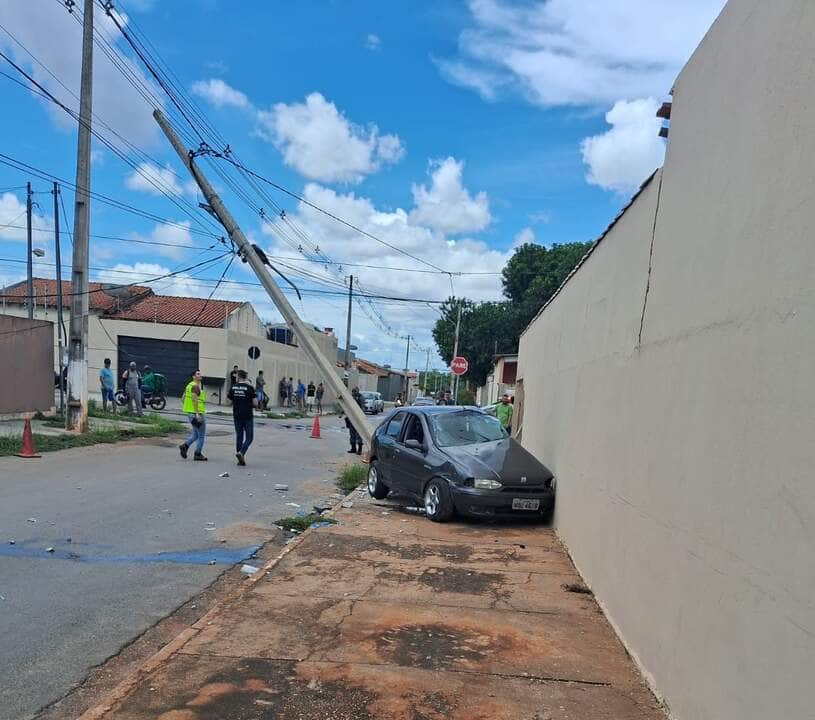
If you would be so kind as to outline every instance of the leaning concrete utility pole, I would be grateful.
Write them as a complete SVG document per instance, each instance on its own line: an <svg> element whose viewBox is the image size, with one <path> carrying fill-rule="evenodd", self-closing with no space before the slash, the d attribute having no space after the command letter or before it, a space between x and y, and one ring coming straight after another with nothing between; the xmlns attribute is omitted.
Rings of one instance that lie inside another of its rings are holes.
<svg viewBox="0 0 815 720"><path fill-rule="evenodd" d="M198 185L210 206L230 238L238 248L241 255L248 263L287 323L291 326L303 350L322 372L328 385L334 390L343 409L361 436L370 444L371 430L362 410L336 372L336 358L330 361L323 354L310 332L287 300L256 252L205 176L193 161L191 156L160 110L155 110L153 115L179 157Z"/></svg>
<svg viewBox="0 0 815 720"><path fill-rule="evenodd" d="M93 22L94 0L84 0L83 35L75 200L74 219L69 350L67 428L84 433L88 428L88 321L89 305L88 286L89 236L90 150L92 108Z"/></svg>

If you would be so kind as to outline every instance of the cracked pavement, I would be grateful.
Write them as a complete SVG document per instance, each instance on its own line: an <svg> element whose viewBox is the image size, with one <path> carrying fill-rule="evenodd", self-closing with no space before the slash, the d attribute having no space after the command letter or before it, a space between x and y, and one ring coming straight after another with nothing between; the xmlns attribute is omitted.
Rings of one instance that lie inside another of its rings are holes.
<svg viewBox="0 0 815 720"><path fill-rule="evenodd" d="M333 512L340 524L311 530L245 583L244 590L191 625L151 661L83 715L81 720L202 720L258 718L281 720L352 720L386 718L397 720L650 720L665 717L591 595L568 590L582 582L553 531L539 526L489 525L461 522L440 526L402 510L397 501L375 502L357 491L352 508Z"/></svg>

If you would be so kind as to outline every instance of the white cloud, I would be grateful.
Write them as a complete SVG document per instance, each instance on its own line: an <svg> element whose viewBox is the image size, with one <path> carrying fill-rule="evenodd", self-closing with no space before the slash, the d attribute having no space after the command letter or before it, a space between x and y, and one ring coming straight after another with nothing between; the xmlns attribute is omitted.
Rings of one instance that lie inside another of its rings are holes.
<svg viewBox="0 0 815 720"><path fill-rule="evenodd" d="M403 142L395 135L381 135L376 125L362 127L351 122L330 102L317 92L307 95L304 103L278 103L269 111L259 111L258 119L262 136L271 139L283 156L284 162L307 178L324 182L358 183L367 175L377 171L384 165L398 162L404 154Z"/></svg>
<svg viewBox="0 0 815 720"><path fill-rule="evenodd" d="M549 224L552 220L552 215L550 212L543 210L528 214L528 218L530 223L535 224Z"/></svg>
<svg viewBox="0 0 815 720"><path fill-rule="evenodd" d="M126 187L132 190L146 192L155 195L161 195L168 192L178 195L191 189L188 182L183 185L178 175L174 172L169 164L161 167L149 162L143 162L138 165L136 169L126 176L125 181Z"/></svg>
<svg viewBox="0 0 815 720"><path fill-rule="evenodd" d="M514 88L534 104L545 106L606 106L618 100L666 95L680 69L724 5L725 0L684 0L679 12L674 0L549 0L545 2L516 2L512 0L469 0L473 24L459 35L459 57L436 61L444 77L453 83L474 89L486 99L493 99L503 90Z"/></svg>
<svg viewBox="0 0 815 720"><path fill-rule="evenodd" d="M132 264L119 263L108 269L98 271L93 279L99 282L121 285L135 283L143 283L172 272L168 267L155 263L136 262ZM148 284L158 294L163 294L179 296L201 297L203 291L200 283L190 276L182 274Z"/></svg>
<svg viewBox="0 0 815 720"><path fill-rule="evenodd" d="M431 185L429 189L424 185L413 185L412 190L415 206L409 215L412 223L425 225L440 232L452 235L483 230L491 221L488 196L484 191L477 193L474 198L463 185L462 178L464 162L450 157L443 160L431 161Z"/></svg>
<svg viewBox="0 0 815 720"><path fill-rule="evenodd" d="M512 248L516 248L525 244L534 243L536 242L536 238L534 232L530 227L526 227L519 232L515 237L512 244Z"/></svg>
<svg viewBox="0 0 815 720"><path fill-rule="evenodd" d="M206 80L196 81L192 86L192 93L205 99L217 108L230 107L234 107L239 109L248 110L252 108L251 102L246 94L234 88L222 80L217 78L213 78Z"/></svg>
<svg viewBox="0 0 815 720"><path fill-rule="evenodd" d="M78 112L79 83L81 59L81 24L64 9L52 3L38 2L1 2L0 7L0 23L58 78L71 92L62 86L4 33L0 35L0 46L12 54L19 63L25 66L35 79L72 110ZM97 51L94 56L93 106L95 114L120 134L139 146L150 145L158 140L158 129L151 115L152 108L103 53ZM95 22L99 31L114 44L122 44L118 29L100 8L95 8ZM44 99L49 112L59 127L69 129L76 128L76 121L61 109ZM132 61L123 56L119 59L128 67L128 71L153 90L154 94L160 98L161 92ZM116 144L121 143L97 122L96 129ZM126 18L120 15L120 22L126 23Z"/></svg>
<svg viewBox="0 0 815 720"><path fill-rule="evenodd" d="M186 256L186 249L194 244L190 229L191 225L190 221L183 220L173 225L165 224L156 224L152 230L146 235L132 233L131 237L137 240L146 241L153 243L162 243L165 245L152 245L150 251L162 256L174 259L180 259Z"/></svg>
<svg viewBox="0 0 815 720"><path fill-rule="evenodd" d="M587 181L604 189L624 193L634 191L648 175L662 164L664 158L665 144L658 136L661 121L654 116L660 104L653 99L631 101L618 101L605 117L611 128L603 134L587 138L582 143L581 148L583 160L587 167Z"/></svg>
<svg viewBox="0 0 815 720"><path fill-rule="evenodd" d="M26 241L27 237L26 224L26 202L18 198L14 193L6 192L0 195L0 240ZM51 221L46 219L34 210L32 214L33 241L36 247L49 243L50 239L45 232L51 230ZM4 227L12 224L13 227Z"/></svg>
<svg viewBox="0 0 815 720"><path fill-rule="evenodd" d="M373 51L377 51L381 49L382 42L380 37L377 34L369 33L366 38L365 45L366 49Z"/></svg>

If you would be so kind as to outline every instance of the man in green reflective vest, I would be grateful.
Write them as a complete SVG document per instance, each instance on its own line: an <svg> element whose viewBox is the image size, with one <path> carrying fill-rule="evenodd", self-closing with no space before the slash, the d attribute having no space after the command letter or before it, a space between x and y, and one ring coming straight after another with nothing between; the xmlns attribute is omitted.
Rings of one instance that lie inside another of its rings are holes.
<svg viewBox="0 0 815 720"><path fill-rule="evenodd" d="M202 452L205 440L206 425L205 416L205 401L200 370L196 370L191 381L186 386L182 400L182 411L187 414L192 428L190 436L179 446L181 457L186 459L189 448L195 444L194 461L206 461L207 459Z"/></svg>

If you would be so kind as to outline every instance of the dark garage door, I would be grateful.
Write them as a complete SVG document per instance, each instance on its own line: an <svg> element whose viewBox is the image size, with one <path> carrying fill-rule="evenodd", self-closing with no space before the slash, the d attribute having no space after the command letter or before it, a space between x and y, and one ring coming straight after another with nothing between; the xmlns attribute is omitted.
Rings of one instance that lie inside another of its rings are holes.
<svg viewBox="0 0 815 720"><path fill-rule="evenodd" d="M180 397L193 372L198 369L199 355L199 343L190 342L118 336L118 360L119 376L126 369L131 361L136 363L141 372L144 365L150 365L153 371L165 375L167 379L167 395Z"/></svg>

